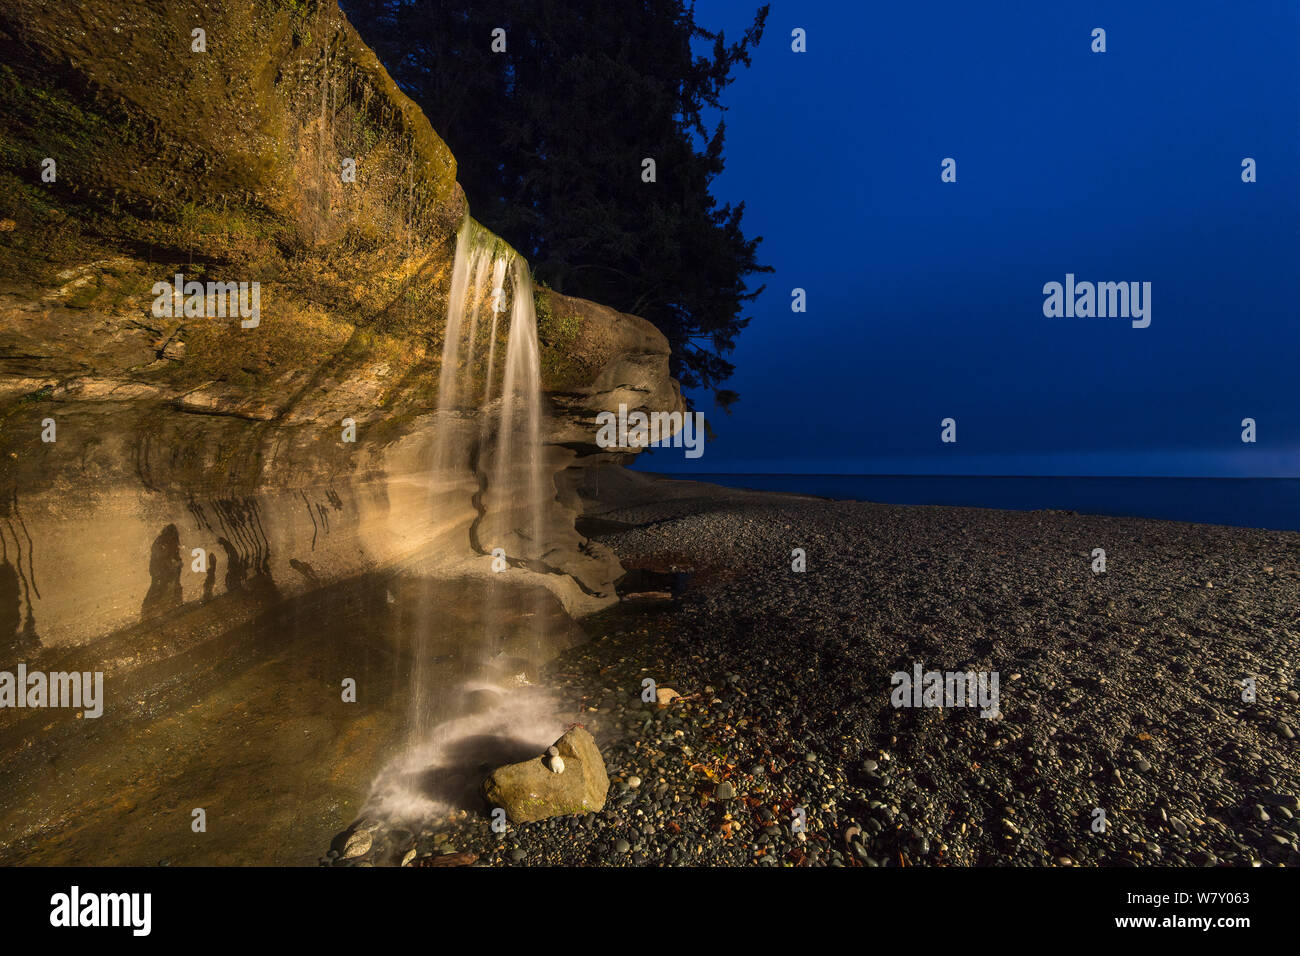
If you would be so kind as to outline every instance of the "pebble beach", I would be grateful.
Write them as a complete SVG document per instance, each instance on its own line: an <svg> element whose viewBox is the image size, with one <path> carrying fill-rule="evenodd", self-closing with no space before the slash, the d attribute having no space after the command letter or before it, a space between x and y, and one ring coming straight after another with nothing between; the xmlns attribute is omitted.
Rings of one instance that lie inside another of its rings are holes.
<svg viewBox="0 0 1300 956"><path fill-rule="evenodd" d="M629 572L620 605L581 622L590 639L551 662L542 680L601 747L611 784L604 810L493 830L483 807L409 829L365 818L337 837L323 865L1083 866L1274 866L1300 863L1300 714L1296 666L1300 653L1300 534L1057 512L897 506L738 490L609 470L588 488L583 531L614 549ZM893 706L891 676L917 668L997 674L1000 700L993 717L972 708ZM805 571L791 570L795 548L806 555ZM1094 571L1097 548L1106 551L1105 571ZM660 693L644 700L647 678Z"/></svg>

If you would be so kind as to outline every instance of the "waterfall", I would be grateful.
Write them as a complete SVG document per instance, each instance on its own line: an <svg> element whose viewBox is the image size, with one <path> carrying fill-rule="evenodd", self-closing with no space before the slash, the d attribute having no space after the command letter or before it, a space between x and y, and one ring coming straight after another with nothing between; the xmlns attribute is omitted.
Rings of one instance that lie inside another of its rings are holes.
<svg viewBox="0 0 1300 956"><path fill-rule="evenodd" d="M484 292L484 281L490 268L495 282L502 281L507 263L506 247L468 216L458 233L448 300L438 391L437 420L438 425L434 440L433 469L437 478L442 481L466 466L470 450L450 426L456 416L466 411L470 383L474 375L473 361L481 311L488 297ZM469 335L464 334L468 318Z"/></svg>
<svg viewBox="0 0 1300 956"><path fill-rule="evenodd" d="M535 659L547 640L546 590L518 584L545 552L545 513L555 493L544 469L543 429L544 415L534 290L527 263L501 240L467 217L458 233L447 308L431 461L430 507L438 507L448 495L473 502L478 516L470 528L470 545L482 556L461 590L460 624L453 635L447 608L425 591L415 614L418 625L411 644L411 692L408 746L394 773L383 774L371 799L376 808L407 816L436 811L439 800L422 796L416 780L440 773L461 776L467 737L521 740L536 736L543 745L558 735L550 696L518 683L519 659ZM496 701L488 710L473 710L466 702ZM507 314L510 321L501 350L497 343Z"/></svg>
<svg viewBox="0 0 1300 956"><path fill-rule="evenodd" d="M544 554L544 515L553 491L548 496L542 443L543 413L539 347L533 285L527 263L496 237L468 218L458 234L442 353L433 464L436 480L445 483L463 480L467 468L475 470L487 483L479 501L480 515L473 532L476 546L485 555L501 548L512 561L535 562ZM499 319L509 313L503 368L497 369ZM477 442L468 439L456 423L477 416L479 423ZM484 320L484 309L491 311L491 323ZM480 338L486 337L486 359Z"/></svg>
<svg viewBox="0 0 1300 956"><path fill-rule="evenodd" d="M510 266L513 294L510 328L501 393L501 408L493 468L484 500L484 517L479 524L480 543L490 548L503 548L508 554L534 560L542 558L544 546L542 529L545 505L542 468L540 359L532 281L525 263L517 256Z"/></svg>

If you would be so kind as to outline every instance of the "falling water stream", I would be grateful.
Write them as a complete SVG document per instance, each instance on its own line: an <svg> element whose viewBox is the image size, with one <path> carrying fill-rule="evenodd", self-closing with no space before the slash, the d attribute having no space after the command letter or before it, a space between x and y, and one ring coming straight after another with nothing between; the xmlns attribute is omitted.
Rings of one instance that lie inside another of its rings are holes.
<svg viewBox="0 0 1300 956"><path fill-rule="evenodd" d="M534 292L527 263L499 239L468 217L458 233L442 355L430 493L468 495L478 513L470 529L470 544L481 556L476 633L448 648L438 606L423 602L420 625L412 636L411 695L407 747L377 779L368 807L369 812L404 819L422 818L471 803L483 772L496 764L533 755L563 731L558 704L530 681L539 664L572 640L572 632L556 622L553 597L542 587L517 584L545 555L545 511L555 494L544 473L542 390ZM507 314L503 359L498 370L498 335Z"/></svg>

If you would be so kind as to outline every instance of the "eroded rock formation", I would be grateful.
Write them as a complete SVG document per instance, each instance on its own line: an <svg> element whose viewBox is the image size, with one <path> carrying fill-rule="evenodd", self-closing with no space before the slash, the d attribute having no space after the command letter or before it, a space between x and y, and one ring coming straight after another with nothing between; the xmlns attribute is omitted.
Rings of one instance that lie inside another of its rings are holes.
<svg viewBox="0 0 1300 956"><path fill-rule="evenodd" d="M431 453L437 428L455 428L470 472L483 423L469 411L458 421L436 421L441 352L456 233L468 212L450 152L329 0L85 2L55 9L38 0L12 0L0 8L0 585L0 648L5 656L87 642L147 619L232 623L259 606L373 569L409 562L446 567L482 559L485 544L471 540L477 506L458 483L432 480ZM612 457L594 446L595 415L605 408L680 409L665 339L647 321L541 289L536 295L549 476ZM548 513L543 580L573 611L587 611L611 600L617 560L573 530L575 495L565 490ZM252 328L233 316L186 315L184 296L160 296L156 285L184 281L258 284L261 312Z"/></svg>

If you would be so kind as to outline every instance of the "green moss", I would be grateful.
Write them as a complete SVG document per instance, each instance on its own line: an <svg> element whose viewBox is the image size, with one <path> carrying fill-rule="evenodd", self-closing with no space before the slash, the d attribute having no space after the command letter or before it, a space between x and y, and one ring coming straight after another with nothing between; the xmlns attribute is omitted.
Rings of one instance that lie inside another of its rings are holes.
<svg viewBox="0 0 1300 956"><path fill-rule="evenodd" d="M71 308L78 309L89 308L98 297L101 290L98 279L83 284L68 298L66 305Z"/></svg>
<svg viewBox="0 0 1300 956"><path fill-rule="evenodd" d="M564 297L556 295L544 287L539 287L535 293L535 303L540 351L541 374L544 387L551 390L564 391L590 384L594 372L579 356L574 346L579 342L584 327L582 317L569 305Z"/></svg>
<svg viewBox="0 0 1300 956"><path fill-rule="evenodd" d="M52 386L45 386L39 389L21 397L18 404L25 405L51 400L53 390Z"/></svg>
<svg viewBox="0 0 1300 956"><path fill-rule="evenodd" d="M276 404L379 361L398 371L375 401L385 416L367 430L384 440L395 439L437 407L440 351L456 231L467 213L451 152L339 14L335 0L264 0L212 8L207 56L174 58L163 65L137 55L140 48L175 44L189 28L180 14L135 22L135 34L99 28L117 13L92 0L84 25L99 39L93 56L52 17L32 16L17 28L27 59L0 64L0 219L14 219L15 229L0 233L0 276L9 287L45 291L66 284L59 271L124 256L134 264L101 268L64 300L73 309L147 318L151 285L180 271L190 278L262 282L263 323L255 332L221 320L183 322L184 358L171 363L146 361L131 373L155 384L185 389L215 382ZM571 354L581 335L581 318L568 309L557 315L545 289L536 294L544 380L550 386L580 385L590 374ZM480 322L473 367L461 371L469 394L485 386L492 323ZM200 439L211 421L195 420L194 448L186 452L197 474L214 463ZM351 189L338 182L335 160L341 155L358 158L358 183ZM40 161L48 155L58 158L58 183L39 182ZM221 468L242 468L234 437L217 456ZM509 322L498 323L496 382L500 383ZM516 255L501 238L484 232L495 256ZM331 109L322 124L320 103L328 81Z"/></svg>
<svg viewBox="0 0 1300 956"><path fill-rule="evenodd" d="M541 342L554 348L562 350L570 348L577 340L582 327L581 319L572 309L564 308L557 309L554 305L554 298L547 289L542 288L535 291L535 306L537 318L538 335Z"/></svg>

